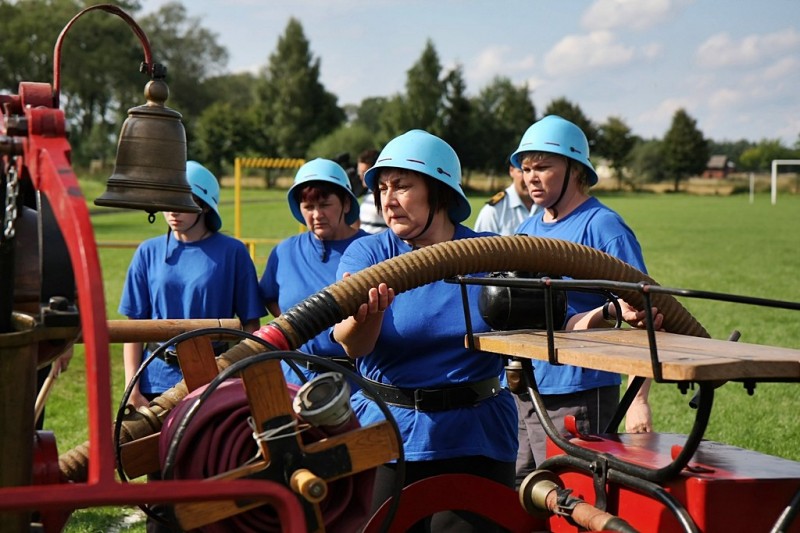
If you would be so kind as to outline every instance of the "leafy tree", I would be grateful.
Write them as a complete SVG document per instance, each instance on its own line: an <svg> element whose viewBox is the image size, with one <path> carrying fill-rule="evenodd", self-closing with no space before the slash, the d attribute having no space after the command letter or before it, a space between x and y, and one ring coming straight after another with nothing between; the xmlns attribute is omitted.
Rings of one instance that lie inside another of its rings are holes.
<svg viewBox="0 0 800 533"><path fill-rule="evenodd" d="M708 144L701 131L697 128L696 121L683 109L679 109L673 116L671 126L664 138L663 147L665 171L673 180L675 192L679 190L680 182L690 176L699 174L705 169L709 156Z"/></svg>
<svg viewBox="0 0 800 533"><path fill-rule="evenodd" d="M386 140L390 139L411 129L422 129L437 135L441 133L441 113L445 91L445 83L440 79L442 70L438 55L432 43L429 39L420 57L407 72L405 88L405 94L397 94L386 101L381 110L379 137Z"/></svg>
<svg viewBox="0 0 800 533"><path fill-rule="evenodd" d="M310 159L316 157L323 157L331 159L335 159L340 154L346 153L351 155L351 162L355 163L356 157L363 151L370 148L375 148L373 133L369 129L358 123L341 126L333 132L318 139L311 144L306 155L306 159Z"/></svg>
<svg viewBox="0 0 800 533"><path fill-rule="evenodd" d="M667 179L664 167L663 143L659 140L637 140L634 145L629 155L629 166L631 179L635 184L652 183L658 183Z"/></svg>
<svg viewBox="0 0 800 533"><path fill-rule="evenodd" d="M478 158L475 167L487 170L496 169L504 174L507 170L506 159L517 146L520 138L527 129L536 119L535 107L530 99L528 85L515 86L507 77L495 77L473 100L475 127L479 142L476 151Z"/></svg>
<svg viewBox="0 0 800 533"><path fill-rule="evenodd" d="M221 172L226 165L232 165L236 156L257 156L274 152L263 132L256 110L255 75L245 72L214 77L204 81L204 91L213 99L213 103L204 109L194 125L194 139L189 145L189 156L204 161L214 173Z"/></svg>
<svg viewBox="0 0 800 533"><path fill-rule="evenodd" d="M617 188L621 190L624 178L624 169L627 163L630 152L635 143L635 138L632 134L630 129L627 125L621 118L612 116L607 119L606 123L602 124L599 131L598 140L596 147L596 153L604 156L610 161L610 165L614 172L617 178Z"/></svg>
<svg viewBox="0 0 800 533"><path fill-rule="evenodd" d="M596 144L598 135L597 128L592 122L584 113L578 104L573 103L564 97L562 97L551 101L546 108L543 116L552 115L557 115L576 124L585 134L589 142L590 148Z"/></svg>
<svg viewBox="0 0 800 533"><path fill-rule="evenodd" d="M224 71L228 60L228 51L218 43L216 34L203 27L199 18L188 16L186 8L179 2L172 1L161 6L156 12L141 19L140 24L147 34L151 44L155 61L164 64L167 68L167 80L170 90L169 106L179 111L186 121L190 122L215 100L216 95L211 93L204 82Z"/></svg>
<svg viewBox="0 0 800 533"><path fill-rule="evenodd" d="M191 144L188 154L189 158L201 160L215 175L222 175L225 164L232 164L237 156L254 155L265 153L255 141L260 137L255 113L250 109L241 107L227 101L219 101L212 104L205 109L197 120L195 126L195 141Z"/></svg>
<svg viewBox="0 0 800 533"><path fill-rule="evenodd" d="M403 124L403 130L415 128L423 129L437 135L441 134L441 113L445 91L445 83L440 79L442 70L438 55L432 42L428 40L420 58L407 72L404 120L408 121Z"/></svg>
<svg viewBox="0 0 800 533"><path fill-rule="evenodd" d="M444 82L445 86L445 92L440 121L441 125L440 134L453 148L459 156L463 168L475 168L477 160L476 155L476 137L473 125L472 105L466 94L466 84L463 77L463 68L459 65L446 75Z"/></svg>
<svg viewBox="0 0 800 533"><path fill-rule="evenodd" d="M379 118L378 140L383 144L395 137L413 128L413 126L409 126L408 112L406 104L407 98L403 95L397 94L386 100L382 108Z"/></svg>
<svg viewBox="0 0 800 533"><path fill-rule="evenodd" d="M369 131L373 132L376 138L376 146L384 143L378 142L381 136L380 134L382 127L382 115L385 113L389 99L385 97L371 97L363 100L357 110L354 125L362 126ZM392 136L385 135L383 140L388 141Z"/></svg>
<svg viewBox="0 0 800 533"><path fill-rule="evenodd" d="M336 129L345 119L344 112L337 106L337 97L328 92L320 82L320 60L312 57L308 41L298 20L291 17L283 35L279 38L276 51L269 56L269 63L264 72L259 92L259 111L266 135L273 142L278 155L286 157L303 157L314 140Z"/></svg>
<svg viewBox="0 0 800 533"><path fill-rule="evenodd" d="M780 139L763 139L753 147L748 149L743 152L740 158L741 169L755 171L770 171L773 159L791 159L797 157L796 152L782 145Z"/></svg>
<svg viewBox="0 0 800 533"><path fill-rule="evenodd" d="M103 158L113 154L115 134L121 124L123 112L120 102L128 102L137 94L140 101L145 79L137 70L142 58L142 46L127 24L118 17L97 10L82 15L63 36L60 45L59 87L60 97L58 104L64 111L70 133L73 162L84 163L91 158ZM15 93L19 81L55 82L54 55L60 33L72 19L85 7L85 3L66 0L51 0L46 2L26 1L3 3L0 30L3 36L0 52L0 70L5 81ZM119 6L128 9L137 7L136 3L124 2Z"/></svg>
<svg viewBox="0 0 800 533"><path fill-rule="evenodd" d="M97 9L84 14L73 24L61 42L60 91L61 101L68 123L74 163L84 164L91 158L104 158L113 156L117 134L129 108L144 104L143 89L149 79L138 71L143 55L142 45L130 26L118 17ZM200 27L196 19L187 18L185 9L178 2L163 5L155 14L137 21L150 42L154 60L168 67L168 82L172 95L166 105L183 113L186 122L197 116L210 101L200 97L201 82L212 68L224 66L224 49L216 45L214 36ZM54 48L60 32L89 2L72 0L22 0L17 2L0 1L0 79L14 90L20 80L47 82L52 80ZM140 8L139 1L114 2L133 17Z"/></svg>

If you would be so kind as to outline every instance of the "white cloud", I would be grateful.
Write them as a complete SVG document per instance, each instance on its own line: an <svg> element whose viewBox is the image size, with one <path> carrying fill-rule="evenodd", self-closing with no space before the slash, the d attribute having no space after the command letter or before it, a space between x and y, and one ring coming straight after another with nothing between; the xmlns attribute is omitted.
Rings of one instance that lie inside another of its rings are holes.
<svg viewBox="0 0 800 533"><path fill-rule="evenodd" d="M775 63L764 68L763 73L763 78L765 81L770 80L775 80L784 79L790 75L795 77L800 70L800 66L797 58L793 57L784 57L775 62Z"/></svg>
<svg viewBox="0 0 800 533"><path fill-rule="evenodd" d="M641 31L666 22L684 5L691 3L694 0L597 0L585 13L581 20L582 27L589 29L603 29L608 30L621 28Z"/></svg>
<svg viewBox="0 0 800 533"><path fill-rule="evenodd" d="M662 56L664 52L664 46L659 43L651 43L641 47L640 53L644 58L648 60L652 60Z"/></svg>
<svg viewBox="0 0 800 533"><path fill-rule="evenodd" d="M473 88L482 87L489 83L497 76L503 76L516 80L519 74L524 74L530 72L535 68L537 63L535 57L531 54L523 57L519 57L516 50L510 46L491 45L483 49L470 61L463 67L468 86Z"/></svg>
<svg viewBox="0 0 800 533"><path fill-rule="evenodd" d="M630 62L635 54L634 49L619 43L611 32L605 31L599 31L584 35L570 35L565 37L560 41L546 54L544 64L546 72L552 76L579 74L586 71L623 65Z"/></svg>
<svg viewBox="0 0 800 533"><path fill-rule="evenodd" d="M710 108L716 110L725 110L725 109L737 106L743 101L744 97L741 91L728 88L722 88L712 93L708 98L708 103Z"/></svg>
<svg viewBox="0 0 800 533"><path fill-rule="evenodd" d="M531 70L537 64L533 55L528 55L518 59L516 52L511 46L505 45L501 46L493 45L483 49L472 63L471 67L475 77L488 79L500 72L508 72L510 73ZM509 57L516 58L509 61Z"/></svg>
<svg viewBox="0 0 800 533"><path fill-rule="evenodd" d="M774 58L800 48L800 33L791 28L774 33L761 35L749 35L738 41L732 39L728 33L720 33L712 36L700 45L696 52L696 60L698 65L707 68L714 68L755 65L770 58Z"/></svg>
<svg viewBox="0 0 800 533"><path fill-rule="evenodd" d="M684 109L691 115L690 109L694 107L693 102L686 98L669 98L662 100L656 107L640 112L635 119L636 125L633 130L646 137L650 136L661 137L665 134L671 125L673 116L678 109ZM657 125L661 129L656 129Z"/></svg>

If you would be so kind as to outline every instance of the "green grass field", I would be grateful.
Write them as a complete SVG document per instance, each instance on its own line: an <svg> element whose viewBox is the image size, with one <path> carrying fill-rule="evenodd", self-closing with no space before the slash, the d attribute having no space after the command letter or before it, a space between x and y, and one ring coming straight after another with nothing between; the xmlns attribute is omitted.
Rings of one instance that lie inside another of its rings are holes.
<svg viewBox="0 0 800 533"><path fill-rule="evenodd" d="M633 229L642 244L650 275L663 286L721 292L800 302L800 231L800 196L779 195L777 205L771 205L768 194L757 195L751 205L747 195L702 197L677 194L608 195L601 196L601 200L619 212ZM799 394L796 384L759 383L752 398L738 383L729 383L717 390L715 406L706 438L800 461L800 427L795 420ZM799 312L685 298L681 301L715 338L724 340L735 329L742 333L741 342L800 348L800 316ZM102 245L100 251L108 319L121 318L116 311L122 284L134 248L109 247L103 244L125 242L136 243L145 238L164 233L167 228L159 214L154 225L148 224L146 213L135 211L113 211L92 216L96 240ZM84 360L82 346L78 346L71 368L57 382L47 407L45 428L54 431L61 453L87 440ZM255 261L260 276L272 243L298 231L299 226L289 213L284 190L246 190L242 207L242 238L267 240L256 247ZM695 413L687 405L691 395L682 395L674 384L654 385L651 395L656 431L688 433ZM126 527L119 524L130 509L91 509L74 512L66 531L91 532ZM113 389L112 398L116 403L123 393L121 346L115 345L111 348ZM232 233L234 224L233 190L223 190L223 230ZM90 202L102 192L103 184L87 181L82 190ZM471 198L475 210L466 224L470 225L488 194ZM131 526L131 531L144 531L143 522Z"/></svg>

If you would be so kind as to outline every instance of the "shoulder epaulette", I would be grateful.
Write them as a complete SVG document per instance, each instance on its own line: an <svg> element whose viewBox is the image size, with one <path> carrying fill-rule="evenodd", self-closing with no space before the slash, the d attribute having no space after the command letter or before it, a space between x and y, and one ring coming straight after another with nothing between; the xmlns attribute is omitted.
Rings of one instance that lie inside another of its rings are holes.
<svg viewBox="0 0 800 533"><path fill-rule="evenodd" d="M486 202L488 205L493 206L500 202L505 196L506 194L505 190L504 190L497 193L493 196Z"/></svg>

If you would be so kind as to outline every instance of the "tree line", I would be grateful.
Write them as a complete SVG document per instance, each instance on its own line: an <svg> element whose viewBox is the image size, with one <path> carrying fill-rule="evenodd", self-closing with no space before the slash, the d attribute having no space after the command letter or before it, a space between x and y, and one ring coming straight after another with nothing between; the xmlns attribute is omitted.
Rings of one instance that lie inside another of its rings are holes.
<svg viewBox="0 0 800 533"><path fill-rule="evenodd" d="M587 117L578 104L562 97L552 100L538 113L527 85L516 85L507 77L497 76L473 96L469 96L461 64L445 71L432 41L428 40L417 61L407 69L404 89L393 95L368 97L359 104L339 105L337 96L326 89L320 79L321 58L315 55L299 21L291 17L259 73L226 73L228 53L213 34L178 1L165 4L152 14L138 17L142 5L134 0L123 0L116 3L136 20L149 39L155 60L167 66L170 97L166 104L182 114L187 136L189 157L202 161L218 175L229 170L236 156L315 157L335 158L340 154L356 154L367 148L381 148L389 139L412 128L422 128L447 140L459 154L465 171L504 173L508 156L529 124L547 114L558 114L580 125L591 142L593 159L605 158L621 186L652 182L672 182L677 190L681 180L704 171L710 154L725 154L740 170L767 171L773 158L800 158L800 137L793 148L784 147L779 140L719 142L705 138L695 119L682 108L675 112L670 127L662 139L644 139L635 134L620 116L611 116L598 123ZM121 19L96 10L79 18L63 41L61 55L61 106L68 120L74 165L85 166L92 160L113 161L117 136L129 108L143 104L142 90L147 80L136 68L142 59L141 43ZM53 46L64 25L83 8L94 3L71 0L0 0L0 88L14 93L20 81L53 81Z"/></svg>

